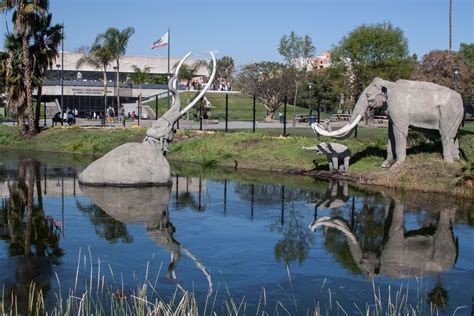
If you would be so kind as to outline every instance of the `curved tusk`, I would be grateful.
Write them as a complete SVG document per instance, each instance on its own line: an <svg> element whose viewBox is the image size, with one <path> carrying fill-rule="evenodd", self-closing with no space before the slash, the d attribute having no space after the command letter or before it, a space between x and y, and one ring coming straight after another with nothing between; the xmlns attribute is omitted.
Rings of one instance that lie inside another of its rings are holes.
<svg viewBox="0 0 474 316"><path fill-rule="evenodd" d="M174 75L176 75L177 76L181 67L185 61L192 53L193 52L188 52L180 61L177 67L176 68Z"/></svg>
<svg viewBox="0 0 474 316"><path fill-rule="evenodd" d="M217 68L216 64L216 60L214 55L211 51L210 53L211 57L212 57L213 65L213 70L211 74L210 78L208 82L203 89L195 99L182 110L181 111L181 115L185 114L189 109L190 109L199 101L209 88L213 81L216 73L216 68Z"/></svg>
<svg viewBox="0 0 474 316"><path fill-rule="evenodd" d="M336 131L330 132L326 131L321 125L317 123L313 123L311 126L315 133L319 134L319 135L331 137L344 136L352 130L358 123L361 120L362 116L358 114L354 121L347 125Z"/></svg>

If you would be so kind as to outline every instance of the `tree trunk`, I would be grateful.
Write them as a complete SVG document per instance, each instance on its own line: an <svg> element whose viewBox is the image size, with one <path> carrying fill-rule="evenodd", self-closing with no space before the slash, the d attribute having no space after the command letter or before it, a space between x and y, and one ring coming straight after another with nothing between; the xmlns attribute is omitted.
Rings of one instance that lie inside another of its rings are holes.
<svg viewBox="0 0 474 316"><path fill-rule="evenodd" d="M24 107L22 106L18 108L17 121L18 123L20 136L24 136L26 132L25 120L24 115Z"/></svg>
<svg viewBox="0 0 474 316"><path fill-rule="evenodd" d="M296 108L297 103L298 89L298 82L296 82L295 85L295 92L294 99L293 103Z"/></svg>
<svg viewBox="0 0 474 316"><path fill-rule="evenodd" d="M274 122L274 119L273 118L276 111L276 109L272 110L271 110L268 115L264 118L264 122Z"/></svg>
<svg viewBox="0 0 474 316"><path fill-rule="evenodd" d="M106 67L104 67L103 77L104 83L104 104L103 121L103 126L107 125L106 124L107 106L107 78Z"/></svg>
<svg viewBox="0 0 474 316"><path fill-rule="evenodd" d="M120 93L120 83L119 79L120 75L119 63L119 59L117 59L116 62L116 88L117 106L117 110L119 114L123 112L121 112Z"/></svg>
<svg viewBox="0 0 474 316"><path fill-rule="evenodd" d="M32 231L31 233L32 227L32 215L34 203L34 187L35 183L34 172L33 166L31 161L28 161L26 165L28 172L28 185L27 194L26 215L26 219L24 235L24 255L26 256L31 255L31 239Z"/></svg>
<svg viewBox="0 0 474 316"><path fill-rule="evenodd" d="M42 94L42 86L41 83L38 87L37 97L37 101L36 105L35 114L34 124L35 132L39 133L40 131L39 123L40 119L41 106Z"/></svg>
<svg viewBox="0 0 474 316"><path fill-rule="evenodd" d="M28 116L28 122L29 126L28 127L30 132L33 132L34 128L34 117L32 101L31 72L30 62L29 41L30 36L23 35L22 42L22 49L23 57L22 61L24 69L24 74L26 94L26 109Z"/></svg>

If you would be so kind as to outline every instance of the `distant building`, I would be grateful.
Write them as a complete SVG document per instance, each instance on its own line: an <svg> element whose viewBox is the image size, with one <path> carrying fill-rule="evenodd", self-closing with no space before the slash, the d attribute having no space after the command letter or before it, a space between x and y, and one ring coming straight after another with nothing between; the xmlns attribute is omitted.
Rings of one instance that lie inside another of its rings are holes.
<svg viewBox="0 0 474 316"><path fill-rule="evenodd" d="M103 74L101 70L86 64L76 69L77 62L83 55L79 53L64 53L64 57L60 55L52 64L52 68L47 71L42 93L42 101L51 104L57 100L63 111L67 109L77 109L80 117L95 112L99 113L104 111L104 93ZM167 75L168 65L167 57L147 56L122 56L120 63L120 76L119 81L120 103L131 103L136 102L140 89L130 81L130 76L133 72L133 65L139 68L150 67L150 74L156 74ZM107 69L107 104L115 108L118 114L117 101L116 65L114 61ZM143 84L140 91L144 97L153 96L167 91L167 84ZM195 80L200 83L206 81L209 74L207 66L201 66L197 71ZM173 67L181 59L170 57L170 72L173 72ZM187 59L186 64L191 65L195 63L197 59ZM64 102L61 106L61 95ZM60 80L63 75L64 81ZM64 64L61 63L64 58Z"/></svg>
<svg viewBox="0 0 474 316"><path fill-rule="evenodd" d="M311 62L308 67L309 68L308 71L309 71L316 68L317 69L322 69L330 66L331 65L330 60L330 55L331 55L329 51L325 51L327 52L323 52L321 55L314 57L311 61Z"/></svg>
<svg viewBox="0 0 474 316"><path fill-rule="evenodd" d="M320 69L328 67L331 65L330 60L330 53L328 50L320 55L308 59L300 58L292 62L295 64L296 68L301 69L306 68L306 71L311 71L314 69Z"/></svg>

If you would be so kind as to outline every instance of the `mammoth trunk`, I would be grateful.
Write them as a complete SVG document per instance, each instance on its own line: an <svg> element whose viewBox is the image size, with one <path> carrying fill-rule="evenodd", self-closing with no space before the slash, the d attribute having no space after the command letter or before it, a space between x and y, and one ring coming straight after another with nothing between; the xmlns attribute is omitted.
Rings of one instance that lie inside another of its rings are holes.
<svg viewBox="0 0 474 316"><path fill-rule="evenodd" d="M324 136L342 138L348 137L352 134L353 130L357 125L364 115L368 107L368 103L365 90L364 91L359 98L355 106L349 123L338 130L337 131L329 132L324 129L324 127L317 123L313 123L312 126L313 130L318 134Z"/></svg>

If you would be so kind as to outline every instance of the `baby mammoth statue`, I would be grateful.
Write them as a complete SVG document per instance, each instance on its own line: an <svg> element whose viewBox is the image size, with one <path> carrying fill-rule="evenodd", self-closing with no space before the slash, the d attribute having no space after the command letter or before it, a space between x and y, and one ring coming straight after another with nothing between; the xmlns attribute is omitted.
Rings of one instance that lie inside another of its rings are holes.
<svg viewBox="0 0 474 316"><path fill-rule="evenodd" d="M329 165L329 171L346 171L348 170L351 154L350 150L345 146L341 144L337 143L327 143L323 142L318 145L311 147L303 147L304 149L313 150L318 154L325 154L327 157Z"/></svg>

